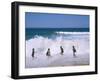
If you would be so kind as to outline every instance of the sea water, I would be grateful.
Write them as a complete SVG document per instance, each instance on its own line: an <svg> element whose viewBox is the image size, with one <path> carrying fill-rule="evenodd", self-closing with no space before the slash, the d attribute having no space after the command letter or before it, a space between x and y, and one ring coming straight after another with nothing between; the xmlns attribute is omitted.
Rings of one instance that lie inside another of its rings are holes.
<svg viewBox="0 0 100 81"><path fill-rule="evenodd" d="M25 31L26 48L26 52L25 50L26 56L26 60L25 67L28 68L46 67L51 67L56 66L54 67L59 66L59 67L66 66L70 66L85 65L89 65L89 28L26 28ZM77 52L76 53L76 57L73 57L72 45L73 47L74 45ZM60 46L62 46L64 50L64 54L62 55L60 54L61 50L60 51ZM46 56L46 53L49 47L50 51L50 55L51 55L50 57ZM32 56L32 51L33 47L35 49L34 58Z"/></svg>

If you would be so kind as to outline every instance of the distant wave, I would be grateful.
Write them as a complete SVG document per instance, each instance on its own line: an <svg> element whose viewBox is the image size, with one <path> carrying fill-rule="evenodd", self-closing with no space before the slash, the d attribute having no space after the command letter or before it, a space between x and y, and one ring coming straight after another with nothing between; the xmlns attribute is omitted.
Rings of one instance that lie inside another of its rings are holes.
<svg viewBox="0 0 100 81"><path fill-rule="evenodd" d="M89 34L89 32L65 32L62 31L58 32L54 32L57 34Z"/></svg>
<svg viewBox="0 0 100 81"><path fill-rule="evenodd" d="M89 32L65 32L59 31L61 32L56 32L49 37L49 34L48 36L36 35L27 40L28 41L33 39L37 39L38 41L38 38L47 39L49 39L54 40L55 38L55 40L61 38L59 39L64 39L69 40L67 39L73 40L80 39L78 40L85 39L83 40L89 39Z"/></svg>

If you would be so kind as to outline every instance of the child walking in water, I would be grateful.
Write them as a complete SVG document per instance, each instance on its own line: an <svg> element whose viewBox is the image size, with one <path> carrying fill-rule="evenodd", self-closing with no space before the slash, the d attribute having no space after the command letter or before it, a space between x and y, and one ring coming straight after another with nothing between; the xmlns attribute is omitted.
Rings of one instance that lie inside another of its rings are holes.
<svg viewBox="0 0 100 81"><path fill-rule="evenodd" d="M60 45L61 53L59 54L63 55L64 51L63 47L61 46Z"/></svg>
<svg viewBox="0 0 100 81"><path fill-rule="evenodd" d="M47 56L51 56L50 53L50 48L48 48L46 55Z"/></svg>
<svg viewBox="0 0 100 81"><path fill-rule="evenodd" d="M72 46L73 54L74 57L76 57L76 53L75 55L76 51L75 46Z"/></svg>
<svg viewBox="0 0 100 81"><path fill-rule="evenodd" d="M32 57L34 57L34 47L32 50Z"/></svg>

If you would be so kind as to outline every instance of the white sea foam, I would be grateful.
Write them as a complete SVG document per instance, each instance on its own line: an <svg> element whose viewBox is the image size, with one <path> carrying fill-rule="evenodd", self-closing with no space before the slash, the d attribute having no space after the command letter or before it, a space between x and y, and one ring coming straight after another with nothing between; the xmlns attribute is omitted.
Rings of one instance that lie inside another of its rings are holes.
<svg viewBox="0 0 100 81"><path fill-rule="evenodd" d="M26 41L26 68L42 67L56 66L75 65L80 65L85 64L85 65L89 64L89 36L86 38L81 39L82 37L82 35L79 35L77 39L72 38L74 39L71 40L65 39L64 40L62 36L59 36L54 39L44 37L40 36L37 36L31 39ZM77 57L75 58L73 57L72 46L74 45L77 51L76 55ZM47 49L50 48L50 51L51 57L48 58L46 55ZM61 49L60 51L60 46L62 46L64 50L64 55L60 55ZM35 56L33 59L31 55L32 53L32 51L33 47L35 50ZM59 33L61 33L60 31Z"/></svg>
<svg viewBox="0 0 100 81"><path fill-rule="evenodd" d="M61 31L59 32L55 32L58 34L79 34L77 35L82 34L89 34L89 32L67 32Z"/></svg>

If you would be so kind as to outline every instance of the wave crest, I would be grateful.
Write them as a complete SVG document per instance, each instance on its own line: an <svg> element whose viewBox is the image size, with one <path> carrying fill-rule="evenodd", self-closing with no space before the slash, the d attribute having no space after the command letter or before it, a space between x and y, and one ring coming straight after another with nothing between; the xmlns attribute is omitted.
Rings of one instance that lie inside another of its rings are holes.
<svg viewBox="0 0 100 81"><path fill-rule="evenodd" d="M61 32L56 32L56 34L89 34L89 32L67 32L59 31Z"/></svg>

